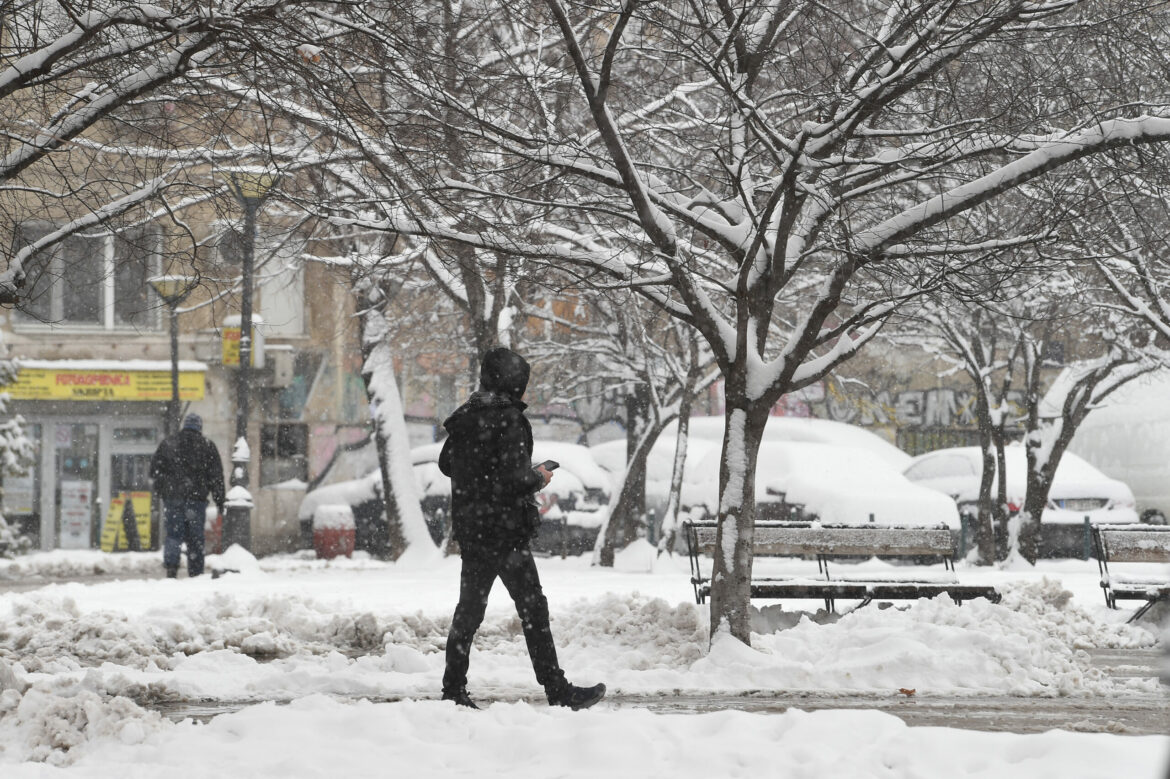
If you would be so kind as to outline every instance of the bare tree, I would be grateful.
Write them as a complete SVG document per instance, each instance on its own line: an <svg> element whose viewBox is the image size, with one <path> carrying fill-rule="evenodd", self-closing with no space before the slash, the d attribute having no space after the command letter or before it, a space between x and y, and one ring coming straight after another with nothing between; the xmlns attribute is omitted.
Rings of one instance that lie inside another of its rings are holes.
<svg viewBox="0 0 1170 779"><path fill-rule="evenodd" d="M588 313L578 321L554 319L564 336L546 344L535 342L530 345L536 355L548 355L554 361L563 360L566 351L587 357L579 363L583 375L621 391L628 405L626 466L613 491L595 551L597 564L612 567L616 550L635 538L646 523L645 492L648 458L664 429L689 407L696 392L709 386L717 377L711 357L695 344L696 335L688 326L626 291L596 292L582 299ZM669 499L677 509L677 488L673 489ZM531 317L545 316L541 310L529 310Z"/></svg>
<svg viewBox="0 0 1170 779"><path fill-rule="evenodd" d="M404 233L550 261L625 284L702 333L724 375L727 419L721 475L720 538L715 564L711 626L747 642L755 457L768 411L779 397L818 380L862 348L906 299L938 286L959 256L966 263L1036 239L1012 232L976 236L956 228L967 215L988 208L1002 194L1070 163L1110 149L1166 140L1170 127L1137 92L1158 53L1143 49L1124 75L1105 84L1048 67L1055 61L1072 70L1067 51L1093 51L1121 29L1115 22L1160 24L1161 7L1065 2L754 4L615 3L611 6L543 0L463 16L459 49L447 53L464 73L476 73L472 93L451 94L418 59L420 34L438 6L419 4L401 24L374 29L372 36L387 48L393 86L437 107L402 117L412 133L399 144L427 150L427 139L463 135L468 160L457 172L412 168L420 194L385 217ZM454 197L482 218L467 230L466 215L438 220L415 202L426 199L434 210ZM533 219L491 221L505 204L530 206ZM1034 100L1037 74L1061 83Z"/></svg>
<svg viewBox="0 0 1170 779"><path fill-rule="evenodd" d="M1020 311L995 310L983 304L948 299L946 303L925 300L920 316L930 327L929 333L920 333L917 342L925 345L929 353L967 374L974 391L975 413L980 438L981 468L975 531L975 544L980 564L991 564L996 558L996 534L1006 535L1009 513L1007 502L1004 449L1009 415L1008 397L1020 359Z"/></svg>

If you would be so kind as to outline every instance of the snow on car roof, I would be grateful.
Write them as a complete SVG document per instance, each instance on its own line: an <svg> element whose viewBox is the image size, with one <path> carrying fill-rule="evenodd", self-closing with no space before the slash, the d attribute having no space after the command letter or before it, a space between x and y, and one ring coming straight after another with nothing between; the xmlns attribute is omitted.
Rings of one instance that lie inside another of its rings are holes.
<svg viewBox="0 0 1170 779"><path fill-rule="evenodd" d="M1077 497L1109 497L1132 500L1132 493L1124 483L1109 477L1073 452L1066 452L1061 459L1054 478L1050 497L1055 499ZM1010 496L1022 496L1026 490L1026 452L1022 445L1015 443L1004 448L1008 490ZM929 452L912 459L909 467L933 457L952 455L962 456L974 464L975 490L978 490L978 478L981 449L977 447L957 447Z"/></svg>
<svg viewBox="0 0 1170 779"><path fill-rule="evenodd" d="M910 456L874 432L858 426L831 420L813 418L772 416L767 419L763 441L801 441L840 445L867 450L900 470L911 460ZM724 417L709 416L705 417L693 417L690 421L690 437L692 441L697 439L722 441L724 428ZM659 438L673 442L677 435L678 423L671 423Z"/></svg>
<svg viewBox="0 0 1170 779"><path fill-rule="evenodd" d="M955 503L948 496L912 483L879 456L865 449L811 441L764 441L761 446L756 475L756 501L777 500L777 493L784 493L787 502L801 504L825 522L853 524L875 523L886 525L945 525L958 527L959 519ZM688 464L682 498L683 505L705 505L710 512L717 507L719 449L712 449L692 467Z"/></svg>

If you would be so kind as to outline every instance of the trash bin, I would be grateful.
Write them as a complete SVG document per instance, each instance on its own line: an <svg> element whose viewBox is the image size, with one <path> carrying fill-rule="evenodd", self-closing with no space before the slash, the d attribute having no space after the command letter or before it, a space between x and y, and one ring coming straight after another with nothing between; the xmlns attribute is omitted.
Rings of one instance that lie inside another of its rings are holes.
<svg viewBox="0 0 1170 779"><path fill-rule="evenodd" d="M318 559L332 559L340 555L352 556L355 546L356 525L353 512L350 506L345 504L333 504L317 506L313 514L313 543Z"/></svg>

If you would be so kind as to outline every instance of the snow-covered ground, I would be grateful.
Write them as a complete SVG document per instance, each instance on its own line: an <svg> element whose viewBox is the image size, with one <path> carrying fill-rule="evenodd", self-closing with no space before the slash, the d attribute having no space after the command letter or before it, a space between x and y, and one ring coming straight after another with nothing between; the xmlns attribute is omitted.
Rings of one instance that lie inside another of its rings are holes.
<svg viewBox="0 0 1170 779"><path fill-rule="evenodd" d="M944 597L884 610L872 606L837 619L809 618L810 601L768 607L759 615L752 648L721 640L709 652L705 608L693 604L686 559L656 558L647 545L624 551L614 569L591 568L587 558L539 561L562 663L574 682L607 682L613 701L579 713L546 707L532 677L518 620L504 590L498 584L472 657L470 692L491 705L476 713L437 700L446 632L457 593L458 560L421 555L393 564L358 558L325 562L291 556L256 560L238 549L211 563L239 571L218 578L76 581L3 592L5 583L159 571L159 555L56 551L0 562L0 777L80 777L538 776L707 778L712 776L841 777L1162 777L1170 741L1166 737L1062 731L1025 735L906 725L891 714L861 710L665 713L627 704L632 699L707 693L813 692L823 695L1005 696L1106 698L1160 693L1155 679L1110 677L1091 665L1090 649L1154 647L1158 636L1150 626L1124 624L1129 612L1105 609L1093 561L1048 561L1037 568L980 569L958 566L962 582L995 584L1005 596L998 606L977 600L957 607ZM178 703L232 706L208 722L173 721L157 711ZM808 563L777 560L769 565L805 574Z"/></svg>

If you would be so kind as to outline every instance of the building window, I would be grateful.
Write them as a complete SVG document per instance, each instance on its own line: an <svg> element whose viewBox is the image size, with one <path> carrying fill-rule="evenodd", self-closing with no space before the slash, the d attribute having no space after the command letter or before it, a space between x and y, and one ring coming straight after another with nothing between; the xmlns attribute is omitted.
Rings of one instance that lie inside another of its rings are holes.
<svg viewBox="0 0 1170 779"><path fill-rule="evenodd" d="M152 298L147 279L158 274L160 239L156 230L140 228L115 234L85 234L70 236L52 247L37 252L25 261L26 285L17 313L18 322L58 324L101 329L132 328L141 330L159 328L158 302ZM55 229L50 223L24 223L17 229L15 240L17 250L43 238Z"/></svg>
<svg viewBox="0 0 1170 779"><path fill-rule="evenodd" d="M260 469L261 487L294 480L308 482L308 425L299 423L277 423L263 425L261 431L261 458Z"/></svg>

